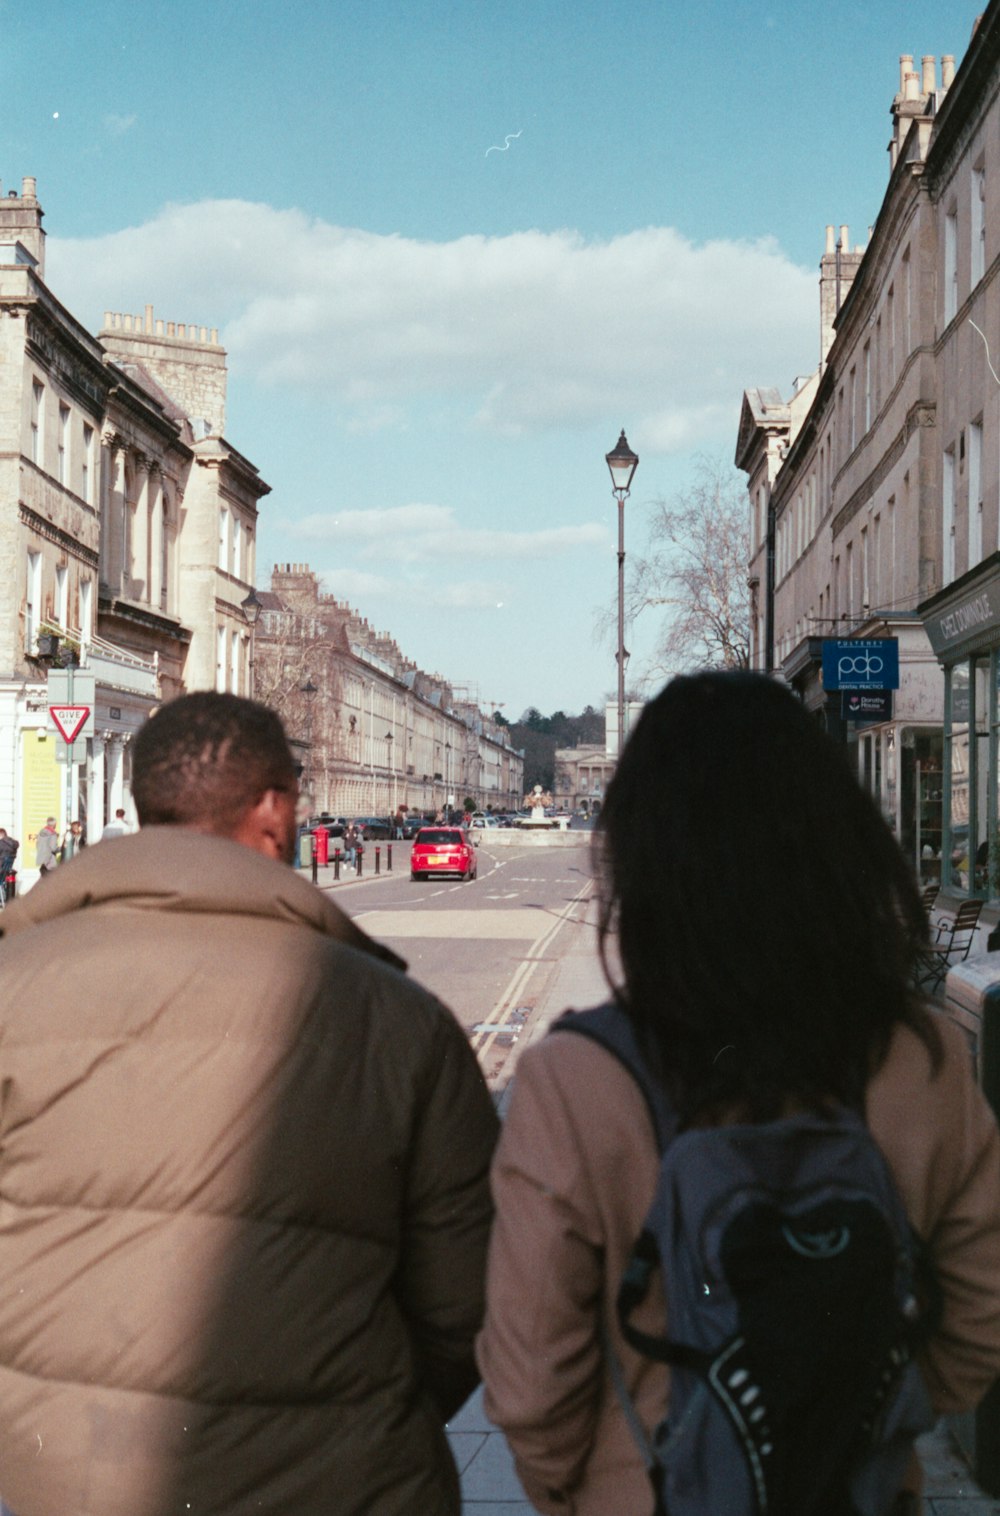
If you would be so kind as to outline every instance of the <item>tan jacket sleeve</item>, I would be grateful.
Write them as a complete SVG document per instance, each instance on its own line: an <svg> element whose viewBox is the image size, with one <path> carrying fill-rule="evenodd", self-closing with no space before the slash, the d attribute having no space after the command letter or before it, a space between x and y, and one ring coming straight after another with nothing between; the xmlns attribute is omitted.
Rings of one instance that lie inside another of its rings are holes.
<svg viewBox="0 0 1000 1516"><path fill-rule="evenodd" d="M934 1076L924 1046L909 1032L898 1032L886 1063L869 1087L868 1114L870 1126L894 1173L913 1225L928 1245L943 1293L943 1319L920 1360L936 1411L949 1413L973 1407L1000 1372L1000 1139L995 1118L974 1079L966 1040L956 1027L941 1022L945 1062Z"/></svg>
<svg viewBox="0 0 1000 1516"><path fill-rule="evenodd" d="M410 1325L423 1382L440 1408L443 1423L458 1409L480 1381L473 1348L484 1314L486 1257L492 1214L488 1174L498 1132L497 1116L476 1059L461 1028L448 1012L442 1013L428 1064L426 1096L411 1146L399 1273L399 1294Z"/></svg>
<svg viewBox="0 0 1000 1516"><path fill-rule="evenodd" d="M545 1079L545 1057L520 1059L516 1085L503 1128L492 1177L496 1213L488 1270L488 1318L477 1348L485 1382L487 1412L506 1432L525 1491L539 1511L559 1516L574 1509L568 1494L582 1474L591 1446L602 1379L598 1313L603 1271L602 1249L594 1228L595 1208L583 1164L569 1159L583 1150L576 1124L582 1113L568 1107L557 1084Z"/></svg>

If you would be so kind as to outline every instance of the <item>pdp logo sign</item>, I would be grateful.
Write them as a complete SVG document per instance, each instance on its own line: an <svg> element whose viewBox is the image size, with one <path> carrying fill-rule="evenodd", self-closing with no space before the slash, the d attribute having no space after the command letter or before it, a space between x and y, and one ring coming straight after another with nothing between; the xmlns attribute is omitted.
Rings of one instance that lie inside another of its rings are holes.
<svg viewBox="0 0 1000 1516"><path fill-rule="evenodd" d="M899 687L898 641L894 639L848 640L825 639L823 643L823 686L826 691L849 690L893 690Z"/></svg>

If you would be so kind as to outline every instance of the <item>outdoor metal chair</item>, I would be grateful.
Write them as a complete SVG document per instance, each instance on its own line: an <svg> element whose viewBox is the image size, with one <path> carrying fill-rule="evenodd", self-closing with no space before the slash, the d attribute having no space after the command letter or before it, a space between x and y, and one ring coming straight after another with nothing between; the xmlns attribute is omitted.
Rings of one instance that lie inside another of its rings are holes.
<svg viewBox="0 0 1000 1516"><path fill-rule="evenodd" d="M930 883L924 887L921 896L921 902L925 912L929 914L935 903L940 890L940 883Z"/></svg>
<svg viewBox="0 0 1000 1516"><path fill-rule="evenodd" d="M938 925L936 938L920 952L917 979L919 986L930 993L936 993L951 966L967 959L976 936L976 930L983 903L979 898L962 901L954 916L945 917Z"/></svg>

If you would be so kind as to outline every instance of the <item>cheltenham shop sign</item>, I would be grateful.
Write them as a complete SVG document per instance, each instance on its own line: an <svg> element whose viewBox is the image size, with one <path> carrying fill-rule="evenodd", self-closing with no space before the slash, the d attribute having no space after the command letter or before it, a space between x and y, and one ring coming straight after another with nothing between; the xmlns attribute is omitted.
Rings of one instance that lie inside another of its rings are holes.
<svg viewBox="0 0 1000 1516"><path fill-rule="evenodd" d="M974 578L979 582L967 582L959 587L949 586L946 593L940 593L920 608L924 626L936 656L944 663L950 663L967 654L1000 641L1000 568L991 562L991 567L984 574L981 569Z"/></svg>

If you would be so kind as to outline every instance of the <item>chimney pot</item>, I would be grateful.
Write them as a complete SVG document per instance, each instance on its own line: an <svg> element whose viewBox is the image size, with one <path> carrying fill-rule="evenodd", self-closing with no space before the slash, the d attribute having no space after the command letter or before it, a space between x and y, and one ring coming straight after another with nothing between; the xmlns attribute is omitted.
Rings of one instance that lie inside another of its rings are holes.
<svg viewBox="0 0 1000 1516"><path fill-rule="evenodd" d="M849 228L847 224L842 224L840 230L840 243L841 249L846 253L849 249Z"/></svg>
<svg viewBox="0 0 1000 1516"><path fill-rule="evenodd" d="M953 82L955 70L955 62L954 55L942 55L941 62L941 81L942 91L947 90Z"/></svg>
<svg viewBox="0 0 1000 1516"><path fill-rule="evenodd" d="M146 304L144 315L144 331L148 334L152 334L153 330L153 304Z"/></svg>
<svg viewBox="0 0 1000 1516"><path fill-rule="evenodd" d="M915 71L910 71L905 76L903 93L904 100L911 101L919 98L918 76Z"/></svg>
<svg viewBox="0 0 1000 1516"><path fill-rule="evenodd" d="M26 200L36 200L37 182L35 177L29 176L22 179L22 198Z"/></svg>
<svg viewBox="0 0 1000 1516"><path fill-rule="evenodd" d="M835 251L835 227L831 224L826 225L826 237L825 252L832 255Z"/></svg>
<svg viewBox="0 0 1000 1516"><path fill-rule="evenodd" d="M923 55L922 60L922 93L928 96L936 91L936 58L932 55Z"/></svg>
<svg viewBox="0 0 1000 1516"><path fill-rule="evenodd" d="M905 96L907 74L912 70L913 60L913 55L900 55L900 94Z"/></svg>

